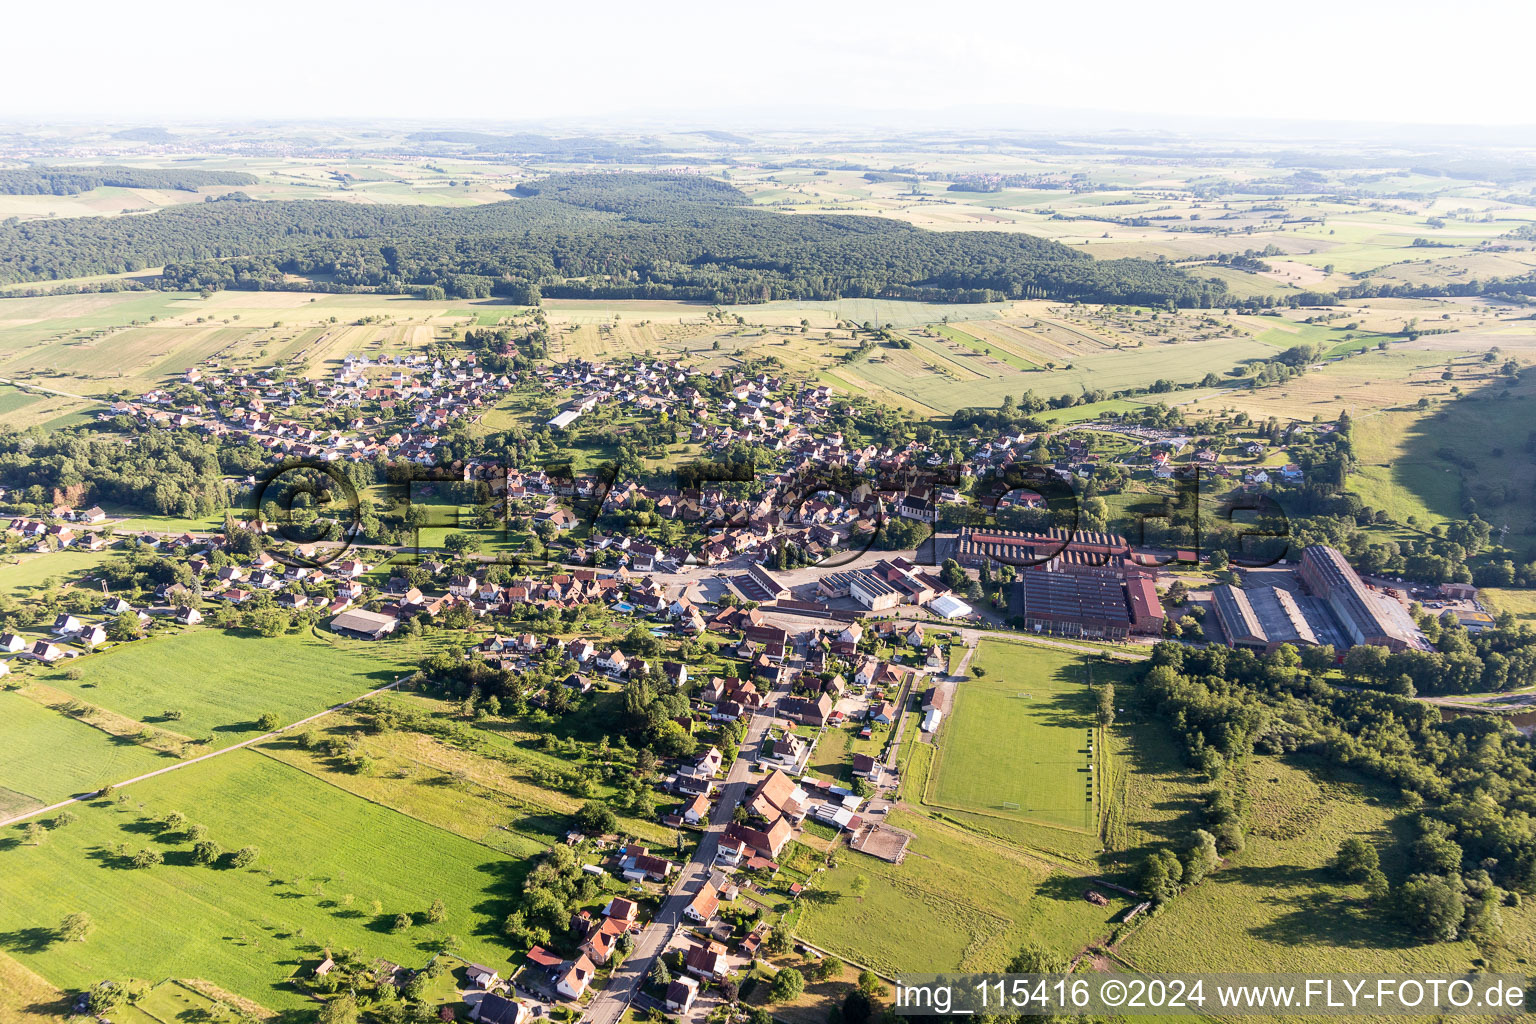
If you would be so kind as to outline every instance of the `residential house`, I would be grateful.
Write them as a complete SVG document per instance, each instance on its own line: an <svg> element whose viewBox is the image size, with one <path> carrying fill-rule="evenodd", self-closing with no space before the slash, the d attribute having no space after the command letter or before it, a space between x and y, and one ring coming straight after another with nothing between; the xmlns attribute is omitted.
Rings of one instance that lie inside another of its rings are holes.
<svg viewBox="0 0 1536 1024"><path fill-rule="evenodd" d="M794 829L787 818L779 817L764 829L733 822L726 827L727 835L744 843L750 852L771 860L776 858L786 843L792 838Z"/></svg>
<svg viewBox="0 0 1536 1024"><path fill-rule="evenodd" d="M493 992L487 992L470 1012L471 1019L482 1024L524 1024L531 1018L531 1012L525 1004L515 999L509 999Z"/></svg>
<svg viewBox="0 0 1536 1024"><path fill-rule="evenodd" d="M497 971L488 967L478 964L472 963L467 965L466 972L466 978L473 985L479 988L488 990L499 985L501 980Z"/></svg>
<svg viewBox="0 0 1536 1024"><path fill-rule="evenodd" d="M690 1011L698 995L699 983L692 977L683 976L672 980L669 985L664 999L667 1010L674 1013L686 1013Z"/></svg>
<svg viewBox="0 0 1536 1024"><path fill-rule="evenodd" d="M729 975L729 969L724 947L718 943L709 942L695 945L689 949L684 959L685 969L687 973L706 979L723 979Z"/></svg>
<svg viewBox="0 0 1536 1024"><path fill-rule="evenodd" d="M706 881L695 895L692 901L682 910L685 916L701 924L707 925L717 912L720 900L718 893L712 885Z"/></svg>
<svg viewBox="0 0 1536 1024"><path fill-rule="evenodd" d="M825 724L833 709L833 702L827 694L823 693L814 698L785 697L780 699L778 706L779 716L788 718L801 724L819 727Z"/></svg>

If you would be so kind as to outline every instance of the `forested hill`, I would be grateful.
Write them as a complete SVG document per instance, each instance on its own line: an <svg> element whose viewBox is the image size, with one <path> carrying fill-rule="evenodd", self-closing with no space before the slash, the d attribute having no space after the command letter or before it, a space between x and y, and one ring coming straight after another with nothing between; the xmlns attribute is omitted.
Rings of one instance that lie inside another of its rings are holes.
<svg viewBox="0 0 1536 1024"><path fill-rule="evenodd" d="M317 275L318 287L335 290L374 290L474 297L501 295L523 303L540 297L667 298L727 303L876 296L944 301L989 301L1027 297L1202 306L1222 302L1224 285L1143 260L1098 261L1054 242L1011 232L931 232L885 218L844 215L794 216L754 208L739 191L725 183L692 174L560 174L519 186L516 199L479 207L364 206L335 201L224 201L182 206L143 216L38 221L0 225L0 282L40 281L164 266L162 287L267 289L293 287L285 275Z"/></svg>
<svg viewBox="0 0 1536 1024"><path fill-rule="evenodd" d="M256 184L259 179L247 173L183 169L157 169L100 166L83 168L29 168L0 170L0 194L25 195L35 194L74 195L100 187L188 190L220 186L237 187Z"/></svg>

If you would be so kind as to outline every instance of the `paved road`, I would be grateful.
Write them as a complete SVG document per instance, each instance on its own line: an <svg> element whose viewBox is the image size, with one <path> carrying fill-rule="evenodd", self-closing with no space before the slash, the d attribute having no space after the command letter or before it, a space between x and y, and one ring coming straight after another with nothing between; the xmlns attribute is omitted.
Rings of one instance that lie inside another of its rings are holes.
<svg viewBox="0 0 1536 1024"><path fill-rule="evenodd" d="M313 721L331 713L397 687L405 677L394 682L328 708L318 713L280 728L198 757L183 761L113 784L115 788L120 788L196 764L271 738ZM0 828L95 798L101 791L96 791L67 799L54 804L18 814L0 821Z"/></svg>
<svg viewBox="0 0 1536 1024"><path fill-rule="evenodd" d="M679 925L684 922L683 911L710 876L721 836L727 824L732 821L735 808L753 784L748 768L750 757L738 756L729 769L708 827L691 859L682 869L655 919L642 931L630 956L611 976L608 985L589 1005L584 1020L590 1024L616 1024L641 989L655 957L665 950ZM772 715L758 714L751 718L741 750L755 752L772 720Z"/></svg>

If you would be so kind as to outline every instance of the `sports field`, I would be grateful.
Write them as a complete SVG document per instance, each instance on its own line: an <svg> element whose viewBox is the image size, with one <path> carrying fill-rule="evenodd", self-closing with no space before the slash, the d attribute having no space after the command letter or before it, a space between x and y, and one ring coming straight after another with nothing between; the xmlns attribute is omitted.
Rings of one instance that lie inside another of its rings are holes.
<svg viewBox="0 0 1536 1024"><path fill-rule="evenodd" d="M1093 696L1084 683L1084 660L1078 656L998 641L984 641L972 662L987 673L959 684L952 714L941 730L925 803L1092 832L1097 827L1091 752Z"/></svg>

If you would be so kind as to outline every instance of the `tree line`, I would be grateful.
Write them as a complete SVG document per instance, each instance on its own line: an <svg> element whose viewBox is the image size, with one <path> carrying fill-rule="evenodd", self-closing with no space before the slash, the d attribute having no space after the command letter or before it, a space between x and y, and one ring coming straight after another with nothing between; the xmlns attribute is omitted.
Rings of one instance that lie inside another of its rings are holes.
<svg viewBox="0 0 1536 1024"><path fill-rule="evenodd" d="M1143 704L1168 723L1192 761L1214 780L1254 752L1298 756L1347 768L1397 787L1414 832L1406 857L1411 873L1391 888L1394 906L1410 929L1427 941L1494 937L1500 927L1498 908L1536 890L1536 746L1496 715L1468 716L1442 722L1439 709L1401 695L1337 685L1329 675L1333 651L1321 647L1299 651L1286 644L1266 656L1214 646L1198 650L1163 642L1137 676L1137 694ZM1352 848L1342 855L1337 870L1383 897L1385 880L1374 878L1370 856ZM1147 868L1147 877L1172 875L1171 863Z"/></svg>
<svg viewBox="0 0 1536 1024"><path fill-rule="evenodd" d="M190 169L163 169L103 166L82 168L58 168L36 167L0 170L0 194L21 195L75 195L100 187L160 189L191 191L204 187L228 186L235 187L257 184L258 178L247 173Z"/></svg>
<svg viewBox="0 0 1536 1024"><path fill-rule="evenodd" d="M875 297L977 302L1029 298L1208 307L1225 301L1224 284L1196 279L1170 265L1131 259L1099 261L1057 243L1022 234L926 231L901 222L862 216L787 216L751 207L734 187L699 176L655 174L565 174L520 187L520 198L457 211L425 206L371 206L304 200L194 204L133 218L80 218L0 224L0 282L26 282L165 267L158 287L373 291L467 297L662 298L723 303ZM287 275L324 275L324 282L289 282Z"/></svg>

